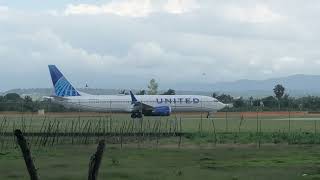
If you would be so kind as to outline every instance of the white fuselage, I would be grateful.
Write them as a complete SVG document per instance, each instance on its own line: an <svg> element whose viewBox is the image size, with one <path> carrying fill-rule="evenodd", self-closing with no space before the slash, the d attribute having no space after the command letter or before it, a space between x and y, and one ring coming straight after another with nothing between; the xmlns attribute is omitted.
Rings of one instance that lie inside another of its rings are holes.
<svg viewBox="0 0 320 180"><path fill-rule="evenodd" d="M220 102L216 99L208 96L192 95L136 95L137 100L143 103L154 107L167 106L171 107L172 112L215 112L227 106L227 105ZM65 106L65 107L88 111L107 112L132 112L133 108L130 95L85 95L83 96L75 96L65 97L60 100L54 98L54 101Z"/></svg>

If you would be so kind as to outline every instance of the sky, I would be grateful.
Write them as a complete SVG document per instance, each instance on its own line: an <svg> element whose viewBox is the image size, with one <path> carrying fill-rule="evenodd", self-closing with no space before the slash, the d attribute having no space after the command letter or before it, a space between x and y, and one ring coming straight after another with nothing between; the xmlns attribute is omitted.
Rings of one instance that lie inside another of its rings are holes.
<svg viewBox="0 0 320 180"><path fill-rule="evenodd" d="M320 23L318 19L320 15L320 1L314 0L303 1L299 0L230 0L226 1L210 0L101 0L97 1L63 0L56 1L42 0L34 0L26 1L14 0L6 1L0 0L0 91L16 88L52 87L47 65L55 64L76 87L84 87L86 83L93 88L129 88L137 89L146 88L149 80L155 77L161 89L173 88L178 89L184 88L189 90L200 84L207 84L224 81L232 81L242 79L263 79L287 76L295 74L320 74Z"/></svg>

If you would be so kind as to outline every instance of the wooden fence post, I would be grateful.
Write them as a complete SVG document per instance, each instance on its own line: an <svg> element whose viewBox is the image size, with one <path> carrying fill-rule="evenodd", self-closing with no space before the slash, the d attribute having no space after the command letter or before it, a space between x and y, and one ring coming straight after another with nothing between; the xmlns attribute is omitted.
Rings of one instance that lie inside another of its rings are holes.
<svg viewBox="0 0 320 180"><path fill-rule="evenodd" d="M103 155L105 147L105 140L101 140L98 145L96 153L91 156L89 166L88 180L97 180L98 174L99 169Z"/></svg>
<svg viewBox="0 0 320 180"><path fill-rule="evenodd" d="M16 129L14 133L17 138L18 145L19 145L21 150L27 167L30 177L31 180L39 180L39 178L37 174L37 170L36 169L32 158L31 153L25 138L24 137L21 131L21 130Z"/></svg>

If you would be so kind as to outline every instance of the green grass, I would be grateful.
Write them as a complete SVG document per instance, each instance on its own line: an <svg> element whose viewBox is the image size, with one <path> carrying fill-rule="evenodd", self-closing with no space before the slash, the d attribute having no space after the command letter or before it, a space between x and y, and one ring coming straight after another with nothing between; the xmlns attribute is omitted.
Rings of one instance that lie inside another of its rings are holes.
<svg viewBox="0 0 320 180"><path fill-rule="evenodd" d="M254 116L244 117L242 121L240 113L231 113L226 116L220 113L219 116L207 119L204 113L201 119L201 115L187 115L179 114L168 117L145 117L142 121L138 120L133 121L128 114L114 114L110 116L101 114L101 116L89 116L65 115L63 114L46 116L14 115L4 115L0 116L0 133L4 131L8 132L12 132L13 129L20 128L27 132L39 132L43 126L45 127L54 124L54 128L58 128L60 132L72 132L72 123L75 130L74 131L83 132L86 125L91 124L91 128L95 130L95 132L102 132L104 128L106 132L120 132L121 127L125 127L125 131L133 130L135 132L143 131L146 132L154 132L156 127L160 127L160 132L167 132L180 131L180 118L181 120L181 132L191 133L202 132L209 133L214 131L219 132L238 132L239 130L242 132L257 132L257 123L261 124L261 132L276 132L280 131L293 132L314 132L320 130L320 115L288 116L289 115L267 116L258 115L258 119ZM258 127L260 130L260 125Z"/></svg>
<svg viewBox="0 0 320 180"><path fill-rule="evenodd" d="M292 180L299 179L318 179L320 176L320 146L265 146L260 149L248 145L244 146L230 145L218 146L214 148L204 149L200 149L196 146L190 146L180 149L168 146L155 149L148 148L140 149L132 147L128 147L124 149L107 145L107 149L104 156L99 175L99 179L131 179L135 180L148 179L170 180L207 179L231 180L238 179L250 180L257 179L284 179ZM38 150L33 150L36 165L39 169L40 179L86 179L87 175L89 158L91 154L95 151L95 146L92 145L88 146L55 146L54 148ZM22 158L18 150L0 154L0 180L28 179L27 172Z"/></svg>
<svg viewBox="0 0 320 180"><path fill-rule="evenodd" d="M168 117L145 117L142 122L138 120L132 121L127 115L115 114L111 117L105 116L96 117L53 115L45 117L40 116L14 115L0 117L0 176L0 180L28 179L26 168L18 148L16 147L12 136L1 136L2 132L11 132L18 127L26 132L48 132L48 127L51 126L51 132L119 132L121 127L124 128L124 132L181 132L187 132L182 138L182 147L178 148L179 137L160 137L157 141L156 137L124 137L123 149L120 150L119 137L106 137L108 144L99 174L100 179L131 179L135 180L148 179L170 180L213 179L231 180L280 179L288 180L303 179L320 179L320 145L320 135L318 131L320 115L294 116L258 116L258 122L256 117L244 117L239 130L241 118L240 114L231 114L226 117L221 115L212 119L208 119L193 115L179 115ZM76 145L71 145L70 137L59 138L60 143L55 143L51 147L52 138L47 139L49 145L45 147L33 146L38 137L27 137L32 143L32 151L41 179L87 179L87 175L89 158L96 148L92 143L96 143L97 137L89 138L88 145L81 145L86 137L79 136L74 139ZM260 149L256 148L260 139L262 145ZM110 144L112 138L116 139L115 144ZM75 131L71 128L72 121Z"/></svg>
<svg viewBox="0 0 320 180"><path fill-rule="evenodd" d="M55 144L71 144L74 139L74 144L90 144L95 143L98 138L103 138L106 136L87 137L85 133L121 132L127 133L134 132L142 132L146 133L151 132L155 133L160 132L166 133L171 132L181 132L185 133L182 138L182 145L187 144L255 144L259 143L290 144L320 144L320 132L320 115L309 114L292 116L285 115L271 115L265 116L252 114L241 119L241 114L237 113L221 113L217 116L209 119L203 118L199 115L186 115L178 114L168 117L146 117L142 120L137 119L133 121L128 114L112 114L111 116L107 114L94 114L99 116L77 116L77 114L62 114L52 114L47 116L13 115L0 116L0 150L13 146L13 136L2 136L2 132L13 132L13 130L18 128L25 132L34 132L67 133L80 132L85 134L75 135L70 135L67 137L58 137L59 142L53 137L48 137L48 145L52 142ZM166 143L168 142L178 144L178 137L166 138L160 137L160 141ZM124 144L140 141L142 138L135 137L124 137ZM42 139L47 135L43 135L38 137L33 136L28 138L34 144ZM145 137L144 141L151 141L155 144L155 137ZM120 137L113 137L113 143L120 144Z"/></svg>

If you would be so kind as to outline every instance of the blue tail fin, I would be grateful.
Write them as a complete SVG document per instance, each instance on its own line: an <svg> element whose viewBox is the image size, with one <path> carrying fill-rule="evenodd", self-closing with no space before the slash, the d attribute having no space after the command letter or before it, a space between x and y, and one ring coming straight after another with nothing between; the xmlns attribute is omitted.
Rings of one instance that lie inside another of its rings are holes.
<svg viewBox="0 0 320 180"><path fill-rule="evenodd" d="M132 92L133 91L130 91L131 99L131 104L134 104L138 102L136 98Z"/></svg>
<svg viewBox="0 0 320 180"><path fill-rule="evenodd" d="M67 96L80 96L80 94L68 81L58 69L55 65L48 65L52 81L55 91L56 96L64 97Z"/></svg>

